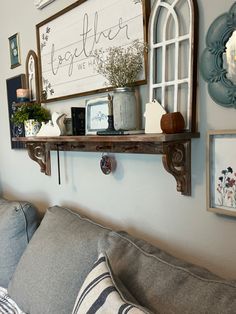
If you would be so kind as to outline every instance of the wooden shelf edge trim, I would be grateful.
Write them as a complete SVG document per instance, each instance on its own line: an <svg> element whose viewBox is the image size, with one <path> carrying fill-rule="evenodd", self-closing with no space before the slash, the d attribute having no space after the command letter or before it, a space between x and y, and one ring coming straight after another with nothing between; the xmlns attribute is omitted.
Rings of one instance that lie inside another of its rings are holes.
<svg viewBox="0 0 236 314"><path fill-rule="evenodd" d="M136 135L108 136L72 136L50 137L25 137L13 138L13 140L25 143L30 158L34 161L39 164L41 172L42 172L46 175L51 175L51 170L50 151L67 151L102 152L109 152L139 154L161 154L164 167L169 173L173 175L177 183L177 191L182 193L184 195L191 196L191 139L200 137L200 133L180 133L178 134Z"/></svg>
<svg viewBox="0 0 236 314"><path fill-rule="evenodd" d="M195 132L197 133L183 132L185 133L169 134L160 133L158 134L150 134L130 135L108 136L89 135L81 136L69 136L47 137L42 137L38 136L32 137L14 137L12 141L25 142L52 142L56 143L73 142L127 142L165 142L179 140L184 140L194 138L199 138L201 133Z"/></svg>

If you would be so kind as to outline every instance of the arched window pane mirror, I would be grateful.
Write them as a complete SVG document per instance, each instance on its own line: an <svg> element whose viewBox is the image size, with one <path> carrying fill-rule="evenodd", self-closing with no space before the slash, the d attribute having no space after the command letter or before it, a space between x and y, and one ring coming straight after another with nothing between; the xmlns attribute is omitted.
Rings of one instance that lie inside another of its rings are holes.
<svg viewBox="0 0 236 314"><path fill-rule="evenodd" d="M30 101L39 103L39 81L38 77L39 73L38 68L38 58L36 54L33 50L30 50L27 55L26 60L26 78L27 88L29 89L30 97Z"/></svg>
<svg viewBox="0 0 236 314"><path fill-rule="evenodd" d="M197 15L197 8L195 0L156 0L153 5L149 23L149 41L150 45L149 62L149 101L157 100L168 112L181 112L185 120L186 131L195 132L196 126L195 98L196 90L195 86L196 78L196 53L197 49L196 45Z"/></svg>

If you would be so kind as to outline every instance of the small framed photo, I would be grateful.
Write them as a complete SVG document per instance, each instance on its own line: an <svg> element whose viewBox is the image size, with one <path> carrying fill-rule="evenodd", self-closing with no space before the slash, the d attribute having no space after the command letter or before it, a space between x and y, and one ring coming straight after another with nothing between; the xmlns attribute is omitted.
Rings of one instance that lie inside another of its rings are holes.
<svg viewBox="0 0 236 314"><path fill-rule="evenodd" d="M108 97L103 97L99 98L93 99L86 101L86 135L89 134L97 134L97 131L106 130L108 127Z"/></svg>
<svg viewBox="0 0 236 314"><path fill-rule="evenodd" d="M11 65L11 69L16 67L20 65L21 64L20 57L19 37L19 34L17 33L8 38L9 40L10 58Z"/></svg>
<svg viewBox="0 0 236 314"><path fill-rule="evenodd" d="M37 9L42 9L49 4L54 1L56 0L34 0L35 5Z"/></svg>
<svg viewBox="0 0 236 314"><path fill-rule="evenodd" d="M236 216L236 160L235 156L236 152L236 130L221 130L217 131L209 131L208 134L207 157L207 210L220 214L232 216Z"/></svg>

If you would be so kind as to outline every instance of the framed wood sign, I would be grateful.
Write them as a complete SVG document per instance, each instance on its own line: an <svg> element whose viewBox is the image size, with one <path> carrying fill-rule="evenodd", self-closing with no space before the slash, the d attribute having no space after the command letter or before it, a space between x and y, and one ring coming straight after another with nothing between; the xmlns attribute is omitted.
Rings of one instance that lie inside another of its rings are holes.
<svg viewBox="0 0 236 314"><path fill-rule="evenodd" d="M127 47L135 40L139 40L143 42L147 42L147 27L149 12L149 0L80 0L42 22L36 25L38 54L39 59L40 95L44 94L47 98L41 100L46 102L99 92L109 88L104 77L97 73L93 53L96 49L122 46ZM142 84L146 83L146 58L144 58L145 67L137 83Z"/></svg>

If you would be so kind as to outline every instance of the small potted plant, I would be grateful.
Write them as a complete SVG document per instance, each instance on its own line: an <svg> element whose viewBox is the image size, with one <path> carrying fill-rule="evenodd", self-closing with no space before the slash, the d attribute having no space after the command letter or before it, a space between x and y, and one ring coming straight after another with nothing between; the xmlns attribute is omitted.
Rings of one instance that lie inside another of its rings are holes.
<svg viewBox="0 0 236 314"><path fill-rule="evenodd" d="M139 75L143 69L144 54L146 49L146 45L137 40L127 47L118 46L120 47L110 47L105 51L101 49L94 52L96 63L96 71L107 79L107 85L112 86L114 89L113 106L114 124L115 130L129 130L137 128L137 103L136 101L134 85L137 80Z"/></svg>
<svg viewBox="0 0 236 314"><path fill-rule="evenodd" d="M24 124L25 132L25 136L35 136L38 132L41 126L41 123L44 122L48 121L50 118L50 111L43 107L39 104L33 103L25 103L18 108L14 114L12 118L12 122L16 125Z"/></svg>

